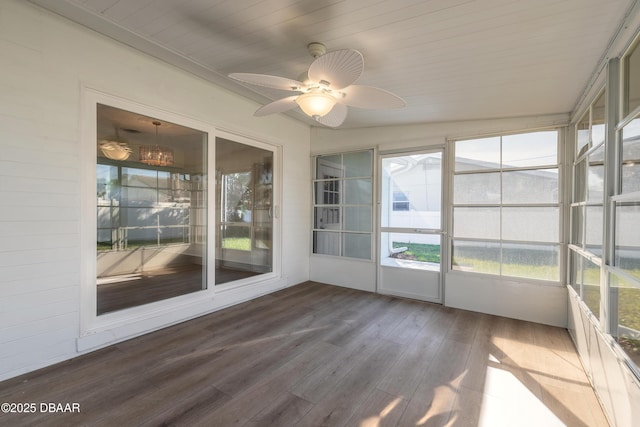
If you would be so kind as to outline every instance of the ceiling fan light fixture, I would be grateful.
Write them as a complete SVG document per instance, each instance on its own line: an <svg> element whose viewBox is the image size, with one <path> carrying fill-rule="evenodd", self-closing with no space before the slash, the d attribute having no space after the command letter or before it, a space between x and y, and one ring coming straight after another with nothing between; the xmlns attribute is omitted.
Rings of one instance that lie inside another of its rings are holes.
<svg viewBox="0 0 640 427"><path fill-rule="evenodd" d="M129 158L132 152L128 142L124 139L120 138L118 128L115 126L115 135L101 140L98 143L100 150L105 157L112 160L123 161Z"/></svg>
<svg viewBox="0 0 640 427"><path fill-rule="evenodd" d="M299 80L263 74L241 73L230 73L229 77L242 83L300 93L275 100L261 107L253 115L257 117L284 112L300 107L305 114L324 126L335 128L345 122L348 106L365 109L379 109L402 108L407 104L403 99L388 91L374 87L354 84L361 75L364 67L364 60L361 53L353 49L342 49L326 52L326 48L321 43L311 43L308 47L310 54L316 58L309 67L307 72L300 76Z"/></svg>
<svg viewBox="0 0 640 427"><path fill-rule="evenodd" d="M110 159L119 161L123 161L129 158L132 152L127 143L119 140L102 140L100 143L100 149L104 156Z"/></svg>
<svg viewBox="0 0 640 427"><path fill-rule="evenodd" d="M295 101L297 103L304 113L311 117L320 117L324 116L330 112L337 102L336 98L328 94L320 92L310 92L298 96Z"/></svg>

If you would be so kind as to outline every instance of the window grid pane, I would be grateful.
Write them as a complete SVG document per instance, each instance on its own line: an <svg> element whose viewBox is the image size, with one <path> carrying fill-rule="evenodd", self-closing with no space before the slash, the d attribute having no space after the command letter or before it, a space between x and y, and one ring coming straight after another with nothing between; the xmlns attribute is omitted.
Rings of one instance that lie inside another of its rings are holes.
<svg viewBox="0 0 640 427"><path fill-rule="evenodd" d="M453 213L453 224L454 236L460 238L472 238L496 240L500 239L500 207L455 207ZM482 228L477 225L482 223Z"/></svg>
<svg viewBox="0 0 640 427"><path fill-rule="evenodd" d="M591 202L602 202L604 193L604 145L601 145L597 148L589 156L589 161L587 177L587 200Z"/></svg>
<svg viewBox="0 0 640 427"><path fill-rule="evenodd" d="M626 58L625 80L626 86L625 94L626 96L625 115L630 113L640 105L640 43L634 47L632 52Z"/></svg>
<svg viewBox="0 0 640 427"><path fill-rule="evenodd" d="M560 215L559 202L559 170L557 166L558 131L542 131L471 140L455 141L455 169L453 177L453 230L452 269L456 270L548 281L559 281L560 270L559 263Z"/></svg>
<svg viewBox="0 0 640 427"><path fill-rule="evenodd" d="M616 207L615 248L615 265L627 272L629 274L640 279L640 228L637 220L640 216L640 202L634 203L619 203Z"/></svg>
<svg viewBox="0 0 640 427"><path fill-rule="evenodd" d="M583 266L582 273L582 289L583 291L582 298L589 309L596 318L600 318L600 267L589 260L585 258L582 261Z"/></svg>
<svg viewBox="0 0 640 427"><path fill-rule="evenodd" d="M479 139L455 141L455 172L476 170L495 169L500 169L500 146L501 144L500 137L492 137Z"/></svg>
<svg viewBox="0 0 640 427"><path fill-rule="evenodd" d="M503 172L502 177L502 204L539 204L543 203L558 204L558 168L555 169L543 169Z"/></svg>
<svg viewBox="0 0 640 427"><path fill-rule="evenodd" d="M498 242L480 241L464 241L454 240L452 251L452 269L460 271L500 275L500 245Z"/></svg>
<svg viewBox="0 0 640 427"><path fill-rule="evenodd" d="M630 193L640 191L640 118L636 118L626 125L622 131L622 186L621 193Z"/></svg>
<svg viewBox="0 0 640 427"><path fill-rule="evenodd" d="M316 178L313 183L314 193L314 214L313 253L318 254L364 259L371 259L373 200L372 172L373 168L373 150L322 156L316 158Z"/></svg>
<svg viewBox="0 0 640 427"><path fill-rule="evenodd" d="M578 157L582 154L588 150L590 141L590 111L588 110L583 116L576 126L576 157Z"/></svg>
<svg viewBox="0 0 640 427"><path fill-rule="evenodd" d="M528 167L557 165L557 149L558 139L556 131L526 133L502 136L502 168L509 168L513 167L518 168Z"/></svg>
<svg viewBox="0 0 640 427"><path fill-rule="evenodd" d="M582 257L575 251L571 250L569 258L569 283L571 287L575 290L578 295L581 295L582 271Z"/></svg>
<svg viewBox="0 0 640 427"><path fill-rule="evenodd" d="M491 173L480 173L462 174L454 175L454 204L500 204L500 172L493 172Z"/></svg>
<svg viewBox="0 0 640 427"><path fill-rule="evenodd" d="M501 222L502 228L502 239L507 240L554 243L559 242L559 209L556 207L540 207L531 206L527 207L502 207L502 218Z"/></svg>
<svg viewBox="0 0 640 427"><path fill-rule="evenodd" d="M504 243L502 246L502 274L506 276L517 277L541 280L555 281L559 281L559 246L555 245L535 245Z"/></svg>
<svg viewBox="0 0 640 427"><path fill-rule="evenodd" d="M634 282L630 280L624 279L615 274L609 274L609 293L612 312L612 318L617 320L616 324L611 326L611 333L621 347L636 365L640 367L640 351L637 350L640 345L640 312L638 309L638 301L640 301L640 282Z"/></svg>

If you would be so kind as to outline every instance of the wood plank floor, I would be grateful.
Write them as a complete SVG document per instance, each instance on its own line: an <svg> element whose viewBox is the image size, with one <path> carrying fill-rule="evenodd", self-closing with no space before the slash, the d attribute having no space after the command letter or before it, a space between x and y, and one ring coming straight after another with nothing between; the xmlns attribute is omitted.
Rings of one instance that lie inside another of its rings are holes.
<svg viewBox="0 0 640 427"><path fill-rule="evenodd" d="M202 265L188 264L184 265L162 268L141 273L128 275L109 277L107 283L99 284L97 288L97 314L99 315L123 309L163 300L174 297L202 290L203 284ZM225 283L254 276L261 273L248 271L216 268L215 272L216 284Z"/></svg>
<svg viewBox="0 0 640 427"><path fill-rule="evenodd" d="M138 426L173 425L198 426L436 426L608 426L583 370L566 330L531 323L448 308L442 306L308 282L282 291L109 347L81 357L0 383L0 402L29 402L80 403L80 413L0 414L0 425L43 425Z"/></svg>

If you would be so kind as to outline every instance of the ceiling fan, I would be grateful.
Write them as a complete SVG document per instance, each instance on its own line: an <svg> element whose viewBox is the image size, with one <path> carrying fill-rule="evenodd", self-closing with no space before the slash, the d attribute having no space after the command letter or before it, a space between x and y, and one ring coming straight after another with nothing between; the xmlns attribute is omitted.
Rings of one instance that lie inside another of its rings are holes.
<svg viewBox="0 0 640 427"><path fill-rule="evenodd" d="M228 76L235 80L253 85L296 92L297 94L274 101L259 108L253 115L260 116L283 112L300 107L304 113L323 125L330 127L339 127L346 120L348 106L366 109L383 109L402 108L407 104L403 99L392 93L376 87L353 84L363 72L364 62L362 54L355 49L344 49L327 52L325 46L320 43L310 43L308 47L309 53L315 58L308 70L308 77L300 81L271 75L244 73L232 73Z"/></svg>

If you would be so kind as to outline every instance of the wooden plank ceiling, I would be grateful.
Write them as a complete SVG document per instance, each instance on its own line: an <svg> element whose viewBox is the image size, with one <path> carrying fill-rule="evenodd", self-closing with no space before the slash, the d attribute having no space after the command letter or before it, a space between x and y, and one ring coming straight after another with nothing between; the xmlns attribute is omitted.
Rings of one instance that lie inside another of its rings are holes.
<svg viewBox="0 0 640 427"><path fill-rule="evenodd" d="M55 1L31 0L35 3L185 68L195 68L199 74L263 104L289 94L281 91L250 91L224 77L231 72L265 73L296 79L306 71L312 60L305 47L309 42L322 42L330 49L357 48L365 57L365 71L357 83L377 86L396 93L407 101L407 107L401 110L373 111L350 108L345 128L460 120L498 118L572 112L634 0L250 0L61 0ZM303 113L293 113L294 117L304 119Z"/></svg>

